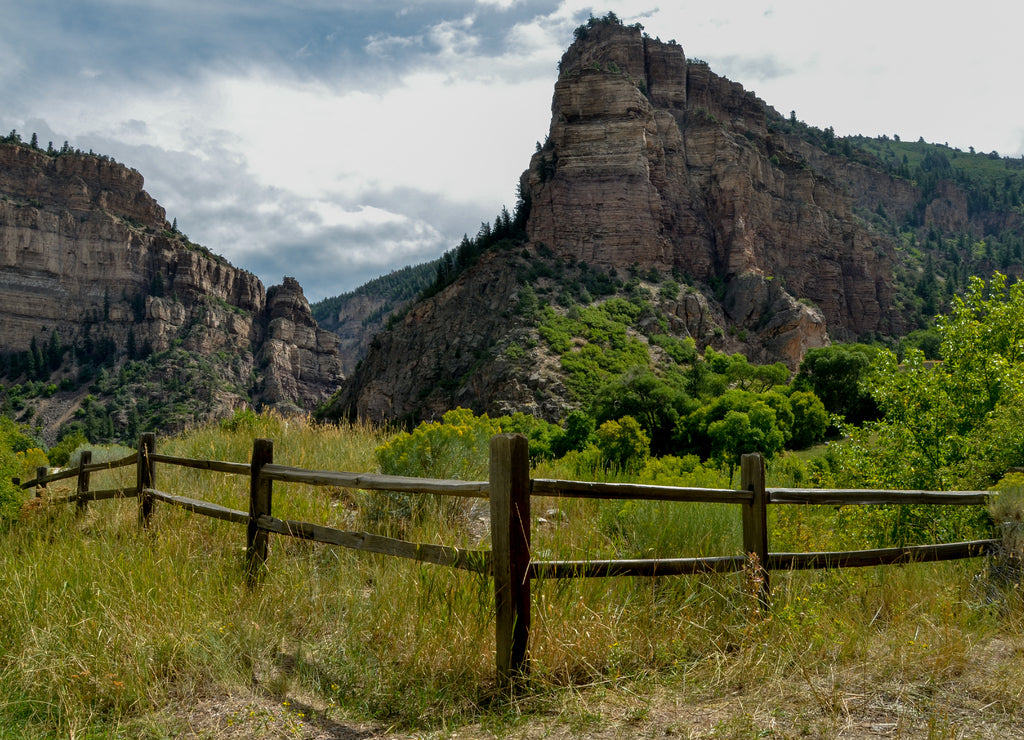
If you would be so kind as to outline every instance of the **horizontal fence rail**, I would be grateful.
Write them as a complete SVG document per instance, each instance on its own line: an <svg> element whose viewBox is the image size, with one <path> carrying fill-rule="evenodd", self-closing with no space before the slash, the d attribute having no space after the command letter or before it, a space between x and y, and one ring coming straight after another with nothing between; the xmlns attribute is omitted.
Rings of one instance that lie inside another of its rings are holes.
<svg viewBox="0 0 1024 740"><path fill-rule="evenodd" d="M249 475L252 467L247 463L236 463L232 462L176 457L152 453L147 458L154 463L162 463L197 469L230 474Z"/></svg>
<svg viewBox="0 0 1024 740"><path fill-rule="evenodd" d="M532 479L531 484L531 494L535 496L545 496L575 498L637 500L718 503L750 503L752 495L748 490L691 488L621 483L601 483L548 479Z"/></svg>
<svg viewBox="0 0 1024 740"><path fill-rule="evenodd" d="M488 481L446 480L298 468L273 463L273 445L269 440L255 439L250 464L179 457L156 453L154 434L140 436L138 452L112 462L91 463L91 452L84 451L78 465L51 473L40 467L34 480L17 484L41 496L48 484L77 477L77 491L47 500L51 503L76 503L82 512L89 502L120 498L137 498L139 527L148 528L155 500L204 516L246 526L246 551L250 584L257 584L266 564L268 535L272 534L491 575L495 590L496 671L501 685L515 685L526 672L531 609L530 582L535 579L674 576L759 570L761 606L770 607L769 571L859 567L952 560L989 555L1000 550L1000 539L854 551L789 553L769 552L768 505L987 505L992 494L985 491L951 491L766 488L763 458L759 455L743 455L740 489L716 489L530 478L528 443L523 435L496 435L491 441ZM741 507L743 553L717 557L568 560L541 561L532 559L530 498L538 497L732 504ZM364 532L341 530L319 524L281 519L272 515L273 482L382 491L489 499L491 549L471 549L408 541ZM154 483L157 463L249 478L249 511L245 511L161 490ZM90 475L135 465L137 485L90 491Z"/></svg>
<svg viewBox="0 0 1024 740"><path fill-rule="evenodd" d="M484 573L489 571L491 552L463 549L432 544L415 543L364 532L345 531L310 523L282 520L263 515L257 521L260 528L283 535L359 550Z"/></svg>
<svg viewBox="0 0 1024 740"><path fill-rule="evenodd" d="M122 488L91 491L81 491L66 496L51 498L48 503L55 504L59 504L85 502L90 502L123 498L132 498L137 496L137 489L133 487Z"/></svg>
<svg viewBox="0 0 1024 740"><path fill-rule="evenodd" d="M216 504L187 497L174 495L155 489L146 489L146 493L153 498L198 514L225 521L246 524L249 520L248 512L232 509Z"/></svg>
<svg viewBox="0 0 1024 740"><path fill-rule="evenodd" d="M779 504L858 505L912 505L916 504L929 505L987 505L991 498L991 493L984 491L966 491L944 492L912 490L835 489L771 488L766 491L769 503Z"/></svg>
<svg viewBox="0 0 1024 740"><path fill-rule="evenodd" d="M770 553L768 560L768 568L776 570L825 569L844 567L861 567L910 563L946 561L984 556L997 551L1002 541L997 539L989 539L966 542L838 552L784 553Z"/></svg>
<svg viewBox="0 0 1024 740"><path fill-rule="evenodd" d="M530 577L537 579L593 578L623 576L633 576L646 577L735 572L744 569L747 559L742 556L724 556L720 557L686 558L654 558L607 560L542 561L530 563Z"/></svg>
<svg viewBox="0 0 1024 740"><path fill-rule="evenodd" d="M262 469L261 476L273 481L297 483L319 486L331 486L382 491L395 491L411 493L427 493L466 497L487 498L489 486L487 481L444 480L410 477L327 471L315 471L267 463Z"/></svg>
<svg viewBox="0 0 1024 740"><path fill-rule="evenodd" d="M88 473L101 472L137 464L137 452L129 456L115 461L95 463L90 463L86 465L67 468L43 475L39 475L34 479L18 484L22 489L26 489L46 484L76 477L82 472Z"/></svg>

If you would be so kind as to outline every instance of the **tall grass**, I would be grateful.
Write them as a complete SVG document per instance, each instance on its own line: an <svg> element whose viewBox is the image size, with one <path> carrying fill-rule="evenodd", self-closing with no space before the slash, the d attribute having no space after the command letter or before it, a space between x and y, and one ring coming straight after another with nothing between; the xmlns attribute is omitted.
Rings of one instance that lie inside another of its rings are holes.
<svg viewBox="0 0 1024 740"><path fill-rule="evenodd" d="M908 703L956 685L993 711L1011 715L1022 693L1012 656L981 675L973 668L994 637L1020 648L1020 598L990 604L971 586L984 564L972 562L824 573L774 573L774 607L764 614L742 575L537 581L534 585L530 691L511 703L494 685L493 591L486 577L273 536L267 572L258 589L246 588L243 566L244 528L157 503L150 532L138 531L133 501L92 502L83 517L72 506L36 509L0 536L0 737L162 737L187 729L179 709L206 698L241 692L274 698L282 708L300 704L330 716L381 720L394 727L440 729L477 721L499 733L527 717L556 715L582 734L610 710L588 708L580 693L600 686L624 697L672 692L686 701L745 690L756 699L750 706L785 705L819 731L842 722L845 701L884 685ZM534 546L539 558L617 554L724 554L737 550L738 526L732 513L685 505L623 508L620 502L535 500ZM374 451L391 433L365 426L321 427L261 415L229 428L205 427L157 444L168 455L247 461L254 436L274 439L276 462L316 469L373 471ZM362 526L359 508L364 492L274 484L274 515L348 528ZM156 487L241 509L247 508L248 478L157 465ZM412 527L410 540L487 547L486 534L467 522L455 530L425 520ZM96 475L96 488L132 483L132 469ZM249 721L247 736L275 736L262 715ZM720 728L723 736L742 736L739 725Z"/></svg>

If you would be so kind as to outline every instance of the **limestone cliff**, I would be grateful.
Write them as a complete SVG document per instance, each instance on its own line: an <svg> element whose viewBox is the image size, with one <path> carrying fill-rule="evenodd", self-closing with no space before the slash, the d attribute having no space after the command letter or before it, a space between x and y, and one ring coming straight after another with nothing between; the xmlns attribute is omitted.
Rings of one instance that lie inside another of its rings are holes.
<svg viewBox="0 0 1024 740"><path fill-rule="evenodd" d="M145 192L141 174L103 157L73 153L56 156L23 145L1 144L0 153L0 352L21 353L55 331L64 347L107 347L100 363L114 366L129 356L156 355L174 347L213 362L226 391L217 393L208 413L214 416L246 403L310 408L329 395L342 379L336 337L317 328L300 287L292 278L268 293L257 278L189 240L167 223L163 209Z"/></svg>
<svg viewBox="0 0 1024 740"><path fill-rule="evenodd" d="M769 108L739 86L712 74L705 65L688 65L681 47L644 38L638 29L600 24L564 54L554 92L550 133L522 176L520 190L530 207L523 253L492 253L440 294L413 306L399 325L377 336L364 361L333 401L331 413L380 418L427 418L457 403L493 413L524 410L556 420L573 404L563 385L560 363L508 310L518 299L511 277L517 262L538 262L542 253L565 265L588 265L611 274L674 274L702 289L659 301L658 312L670 334L731 352L742 351L754 362L784 361L794 369L807 349L829 343L829 335L852 336L866 331L891 329L889 247L854 220L851 200L837 185L815 173L800 154L768 134ZM510 363L510 348L527 347L517 363Z"/></svg>
<svg viewBox="0 0 1024 740"><path fill-rule="evenodd" d="M298 281L286 276L282 285L271 287L267 292L267 300L262 316L266 326L262 329L262 341L257 352L257 365L264 368L262 383L256 388L256 396L265 402L294 404L319 403L335 390L341 379L341 361L337 352L338 340L334 333L318 328Z"/></svg>
<svg viewBox="0 0 1024 740"><path fill-rule="evenodd" d="M924 323L938 311L940 290L947 301L970 275L989 275L996 269L1024 276L1024 180L1015 161L999 165L994 176L976 163L951 164L962 153L935 145L893 150L886 137L843 139L784 117L743 87L714 73L704 62L687 60L682 47L645 36L640 28L623 26L611 17L582 25L561 60L553 94L550 130L520 179L524 232L517 243L487 253L453 280L447 273L441 291L412 305L401 322L375 336L365 359L333 400L328 414L377 418L427 418L457 404L492 413L523 409L556 420L573 404L564 360L588 349L579 334L556 351L538 322L553 311L565 317L601 300L582 285L599 273L642 312L623 341L643 341L653 362L685 355L673 341L745 354L753 362L783 362L794 370L809 347L882 335L897 336ZM462 264L461 246L451 265Z"/></svg>

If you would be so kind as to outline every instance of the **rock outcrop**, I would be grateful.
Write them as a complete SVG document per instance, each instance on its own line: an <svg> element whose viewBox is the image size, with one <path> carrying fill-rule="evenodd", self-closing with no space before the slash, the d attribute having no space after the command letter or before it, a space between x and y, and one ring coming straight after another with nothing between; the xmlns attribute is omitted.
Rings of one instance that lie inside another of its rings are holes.
<svg viewBox="0 0 1024 740"><path fill-rule="evenodd" d="M337 335L340 341L338 348L342 363L342 371L347 375L352 373L360 359L366 356L372 337L385 328L391 317L404 311L424 290L433 285L436 278L438 262L434 261L412 266L406 266L374 279L348 293L326 299L312 306L314 317L321 328L326 329Z"/></svg>
<svg viewBox="0 0 1024 740"><path fill-rule="evenodd" d="M65 347L102 344L108 348L107 365L143 351L154 354L178 346L215 363L229 393L220 393L211 416L245 403L311 408L333 392L342 379L335 337L318 329L300 287L292 278L268 292L257 278L184 237L166 221L165 212L145 191L141 174L103 157L73 153L56 156L22 145L0 143L0 352L22 352L56 332Z"/></svg>
<svg viewBox="0 0 1024 740"><path fill-rule="evenodd" d="M520 366L508 363L500 350L516 323L513 310L519 288L514 271L508 269L505 253L487 254L476 267L429 300L416 303L392 329L376 336L367 355L332 402L336 413L377 420L405 418L431 419L460 404L498 414L515 411L537 411L531 384L519 375Z"/></svg>
<svg viewBox="0 0 1024 740"><path fill-rule="evenodd" d="M956 179L943 151L928 152L941 174L922 184L867 149L784 117L742 86L713 73L706 63L687 60L681 46L646 37L638 26L624 26L611 16L577 28L577 40L563 55L554 89L550 130L520 179L520 192L529 214L523 245L488 255L439 294L413 305L400 324L374 338L366 358L332 403L333 412L376 418L426 418L457 404L492 413L520 409L558 420L568 407L559 358L547 351L539 330L509 320L501 308L517 301L507 276L517 271L521 283L568 315L574 303L590 303L576 287L583 269L631 279L633 295L649 295L647 324L631 328L651 342L659 331L694 340L695 348L744 353L753 363L782 362L794 370L809 348L881 335L898 336L921 318L916 285L927 276L924 264L905 247L916 239L951 240L1024 229L1020 208L980 209L968 179ZM669 274L686 288L676 295L659 287ZM920 230L895 242L891 234L912 225ZM577 337L562 359L585 343ZM976 270L996 269L991 257ZM509 357L518 358L518 372L509 369ZM969 255L956 252L953 267Z"/></svg>
<svg viewBox="0 0 1024 740"><path fill-rule="evenodd" d="M892 311L891 244L866 229L853 215L854 201L841 184L818 173L798 147L769 131L769 121L779 115L739 85L719 77L703 63L688 63L680 46L644 37L638 28L598 23L563 55L553 98L551 132L545 145L534 156L520 186L532 201L529 236L564 257L621 269L635 263L675 271L699 282L732 282L745 275L772 281L774 295L800 296L820 308L820 316L795 301L785 310L794 333L819 324L823 315L832 336L851 337L871 331L891 333L900 323ZM730 321L759 332L777 319L775 302L745 300L725 305ZM775 345L778 359L798 363L800 346L815 346L825 335L816 329L802 342ZM734 305L759 308L736 313Z"/></svg>
<svg viewBox="0 0 1024 740"><path fill-rule="evenodd" d="M341 379L341 361L337 351L339 343L337 336L318 327L312 316L310 307L297 280L286 276L282 285L268 289L266 305L263 315L266 322L262 342L257 354L257 365L264 368L262 385L257 391L257 397L270 401L293 404L298 401L323 401L328 393L333 391Z"/></svg>

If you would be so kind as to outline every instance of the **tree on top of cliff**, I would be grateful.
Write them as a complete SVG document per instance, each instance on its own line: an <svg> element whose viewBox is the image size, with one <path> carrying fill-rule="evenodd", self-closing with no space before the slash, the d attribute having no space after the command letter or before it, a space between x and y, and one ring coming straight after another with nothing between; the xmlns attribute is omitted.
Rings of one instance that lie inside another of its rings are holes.
<svg viewBox="0 0 1024 740"><path fill-rule="evenodd" d="M38 145L38 134L33 132L28 142L24 141L18 131L13 128L7 136L0 136L0 144L12 144L37 151L52 157L71 154L83 156L90 156L105 161L117 163L117 161L108 155L100 154L91 151L87 152L71 147L66 140L59 150L54 148L51 141L45 150Z"/></svg>
<svg viewBox="0 0 1024 740"><path fill-rule="evenodd" d="M444 253L438 262L437 270L434 282L421 292L421 300L436 294L455 281L458 276L474 264L484 252L501 247L510 247L520 245L526 241L526 226L530 208L528 198L519 197L514 216L503 206L492 225L488 222L483 222L475 238L471 240L466 234L457 247Z"/></svg>
<svg viewBox="0 0 1024 740"><path fill-rule="evenodd" d="M574 30L574 37L576 41L586 39L592 29L598 25L607 25L625 26L613 11L609 11L605 16L598 18L591 15L586 23L579 26ZM638 22L627 27L642 31L644 26Z"/></svg>

